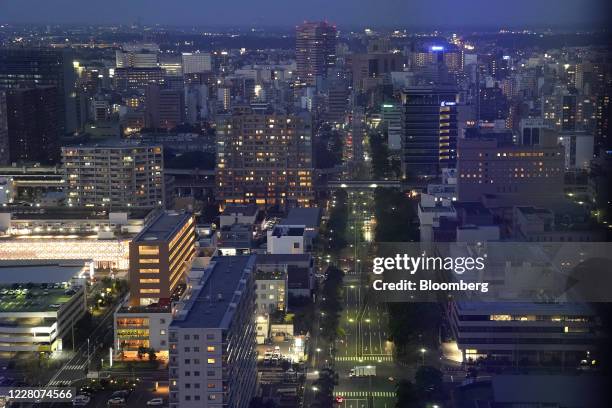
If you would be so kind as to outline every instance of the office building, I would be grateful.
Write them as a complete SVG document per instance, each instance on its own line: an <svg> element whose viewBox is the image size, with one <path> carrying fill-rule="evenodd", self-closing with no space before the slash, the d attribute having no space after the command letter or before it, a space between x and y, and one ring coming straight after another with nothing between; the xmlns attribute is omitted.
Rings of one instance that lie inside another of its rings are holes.
<svg viewBox="0 0 612 408"><path fill-rule="evenodd" d="M458 176L457 188L459 201L480 201L485 196L496 197L504 207L523 204L546 205L562 198L564 170L564 148L556 143L527 146L522 146L504 143L492 138L482 138L480 139L460 139L458 145L459 159L457 164Z"/></svg>
<svg viewBox="0 0 612 408"><path fill-rule="evenodd" d="M161 67L143 68L127 67L125 68L117 68L114 72L114 80L116 89L123 92L130 91L141 91L151 84L164 85L164 72Z"/></svg>
<svg viewBox="0 0 612 408"><path fill-rule="evenodd" d="M318 78L326 78L328 69L334 66L336 58L335 54L336 38L336 27L325 22L307 22L296 27L296 52L297 78L299 82L311 86L317 85Z"/></svg>
<svg viewBox="0 0 612 408"><path fill-rule="evenodd" d="M339 84L335 84L328 90L328 102L327 119L329 122L344 123L349 103L349 92L348 88L345 84L341 83Z"/></svg>
<svg viewBox="0 0 612 408"><path fill-rule="evenodd" d="M7 116L6 93L2 90L0 90L0 166L9 164L10 160L9 149L10 143L9 145L8 131Z"/></svg>
<svg viewBox="0 0 612 408"><path fill-rule="evenodd" d="M479 100L479 105L478 120L486 122L494 122L497 120L504 120L508 118L509 112L509 105L505 95L503 93L501 88L496 84L492 87L485 87L480 89Z"/></svg>
<svg viewBox="0 0 612 408"><path fill-rule="evenodd" d="M77 129L76 114L76 103L74 90L76 79L72 53L69 49L19 48L6 48L0 50L0 88L14 88L22 86L30 88L43 86L52 86L57 89L55 106L57 116L55 120L59 135L73 132Z"/></svg>
<svg viewBox="0 0 612 408"><path fill-rule="evenodd" d="M118 207L164 207L165 199L163 168L163 150L161 146L140 144L134 144L110 141L106 143L62 147L62 161L66 176L66 187L68 203L77 206L101 206L109 208Z"/></svg>
<svg viewBox="0 0 612 408"><path fill-rule="evenodd" d="M212 61L210 53L182 53L182 59L183 73L188 74L208 72L212 70Z"/></svg>
<svg viewBox="0 0 612 408"><path fill-rule="evenodd" d="M314 199L312 180L313 167L312 154L312 130L311 119L308 114L293 115L281 114L257 114L250 108L238 108L230 114L219 118L216 125L217 136L216 198L224 204L233 203L237 204L254 203L262 207L279 206L310 206Z"/></svg>
<svg viewBox="0 0 612 408"><path fill-rule="evenodd" d="M185 111L184 102L184 94L183 90L161 89L159 85L153 84L149 84L146 89L145 127L149 128L169 130L173 129L184 122L184 115Z"/></svg>
<svg viewBox="0 0 612 408"><path fill-rule="evenodd" d="M488 358L492 363L505 364L521 361L536 364L555 363L560 366L576 366L595 348L596 332L596 321L594 313L587 305L572 303L489 302L488 302L449 302L448 317L451 329L465 362L474 362L480 358Z"/></svg>
<svg viewBox="0 0 612 408"><path fill-rule="evenodd" d="M254 279L255 255L234 257L214 257L199 282L189 284L182 302L177 305L177 310L169 329L169 375L170 389L169 404L171 408L210 407L221 407L244 408L248 407L255 392L257 378L255 344L255 298Z"/></svg>
<svg viewBox="0 0 612 408"><path fill-rule="evenodd" d="M195 252L195 221L189 213L162 212L149 223L130 243L130 265L129 272L130 294L129 305L134 306L145 306L153 304L168 305L178 285L185 282L185 276Z"/></svg>
<svg viewBox="0 0 612 408"><path fill-rule="evenodd" d="M58 90L54 85L34 88L10 88L6 92L8 136L9 140L9 161L19 163L56 163L59 159L59 144L60 130L58 120Z"/></svg>
<svg viewBox="0 0 612 408"><path fill-rule="evenodd" d="M383 84L383 80L389 78L392 71L403 71L403 56L401 53L381 52L369 52L367 53L350 55L349 63L351 68L353 83L353 89L359 92L365 92Z"/></svg>
<svg viewBox="0 0 612 408"><path fill-rule="evenodd" d="M404 107L404 123L401 160L404 177L437 176L443 168L455 168L457 155L457 93L454 88L438 87L407 87L402 95L402 100Z"/></svg>
<svg viewBox="0 0 612 408"><path fill-rule="evenodd" d="M115 52L116 68L156 68L159 64L158 54L159 48L155 47L151 48L146 45L142 45L143 49L136 46L129 46L125 47L121 50L116 50Z"/></svg>
<svg viewBox="0 0 612 408"><path fill-rule="evenodd" d="M394 103L382 103L382 123L384 128L387 132L387 145L390 151L401 151L403 131L403 108L400 104Z"/></svg>
<svg viewBox="0 0 612 408"><path fill-rule="evenodd" d="M62 350L63 339L72 335L73 326L86 314L86 280L92 278L89 266L82 260L78 261L22 260L24 261L6 260L0 260L0 339L0 352L23 352L48 353Z"/></svg>

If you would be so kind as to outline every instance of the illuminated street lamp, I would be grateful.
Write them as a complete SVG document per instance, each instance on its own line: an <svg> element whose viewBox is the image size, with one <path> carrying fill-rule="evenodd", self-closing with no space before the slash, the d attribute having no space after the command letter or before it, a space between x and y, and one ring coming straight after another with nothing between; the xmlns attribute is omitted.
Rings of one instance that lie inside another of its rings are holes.
<svg viewBox="0 0 612 408"><path fill-rule="evenodd" d="M420 350L422 359L422 365L424 365L424 356L427 350L425 348L421 348Z"/></svg>

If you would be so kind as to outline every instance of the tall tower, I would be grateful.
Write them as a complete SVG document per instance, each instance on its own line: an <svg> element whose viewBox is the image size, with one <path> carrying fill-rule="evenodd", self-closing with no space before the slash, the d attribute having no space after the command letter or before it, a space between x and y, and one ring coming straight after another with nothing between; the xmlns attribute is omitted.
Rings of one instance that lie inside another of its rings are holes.
<svg viewBox="0 0 612 408"><path fill-rule="evenodd" d="M327 69L335 64L336 57L335 53L336 39L336 27L325 22L306 22L296 28L296 51L297 77L300 83L311 86L316 84L317 77L325 78L327 73Z"/></svg>
<svg viewBox="0 0 612 408"><path fill-rule="evenodd" d="M402 97L404 105L404 131L402 143L402 169L405 177L426 176L437 176L442 168L454 168L456 164L456 149L458 129L456 104L457 100L457 90L452 87L431 87L425 86L406 88Z"/></svg>

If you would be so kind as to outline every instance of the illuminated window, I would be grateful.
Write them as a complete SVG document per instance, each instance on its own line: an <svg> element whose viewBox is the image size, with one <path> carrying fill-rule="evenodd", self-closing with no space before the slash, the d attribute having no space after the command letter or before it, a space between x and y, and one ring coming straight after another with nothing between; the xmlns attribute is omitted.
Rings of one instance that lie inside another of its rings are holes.
<svg viewBox="0 0 612 408"><path fill-rule="evenodd" d="M215 364L216 360L213 358L208 358L207 361L208 364Z"/></svg>
<svg viewBox="0 0 612 408"><path fill-rule="evenodd" d="M140 289L140 293L145 294L158 294L160 293L160 289Z"/></svg>
<svg viewBox="0 0 612 408"><path fill-rule="evenodd" d="M159 255L159 247L155 246L146 246L143 245L139 246L139 254L142 255Z"/></svg>
<svg viewBox="0 0 612 408"><path fill-rule="evenodd" d="M140 273L159 273L159 269L157 268L141 268L140 271Z"/></svg>
<svg viewBox="0 0 612 408"><path fill-rule="evenodd" d="M512 320L512 319L511 315L491 315L490 318L490 320L497 321L508 321Z"/></svg>
<svg viewBox="0 0 612 408"><path fill-rule="evenodd" d="M142 284L147 284L160 283L160 279L141 279L138 281Z"/></svg>
<svg viewBox="0 0 612 408"><path fill-rule="evenodd" d="M159 263L159 259L157 258L141 258L140 261L141 264L157 264Z"/></svg>
<svg viewBox="0 0 612 408"><path fill-rule="evenodd" d="M208 346L207 349L208 352L213 352L215 351L215 347L213 346Z"/></svg>

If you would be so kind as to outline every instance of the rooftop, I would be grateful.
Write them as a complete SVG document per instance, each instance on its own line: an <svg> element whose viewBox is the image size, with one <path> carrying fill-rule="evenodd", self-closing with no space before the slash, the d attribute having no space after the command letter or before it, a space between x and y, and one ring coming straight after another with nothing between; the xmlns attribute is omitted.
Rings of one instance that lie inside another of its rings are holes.
<svg viewBox="0 0 612 408"><path fill-rule="evenodd" d="M318 227L320 223L321 213L321 209L316 207L306 208L297 207L290 210L286 218L281 221L279 225L304 225L308 228L314 228Z"/></svg>
<svg viewBox="0 0 612 408"><path fill-rule="evenodd" d="M288 226L278 225L274 227L272 231L272 235L279 238L282 236L303 236L305 228L301 227L296 227Z"/></svg>
<svg viewBox="0 0 612 408"><path fill-rule="evenodd" d="M80 274L86 266L87 260L75 260L0 260L0 285L26 284L30 283L37 284L43 284L68 282L74 277Z"/></svg>
<svg viewBox="0 0 612 408"><path fill-rule="evenodd" d="M41 285L20 285L23 287L17 288L4 288L0 289L0 313L46 312L50 312L59 310L62 304L66 303L73 297L76 292L67 292L68 288L64 286L57 285L52 287ZM8 324L3 321L3 325Z"/></svg>
<svg viewBox="0 0 612 408"><path fill-rule="evenodd" d="M225 207L221 215L227 216L237 214L241 214L244 216L255 216L258 211L258 207L255 205L246 205L230 204Z"/></svg>
<svg viewBox="0 0 612 408"><path fill-rule="evenodd" d="M155 218L135 237L133 241L142 243L151 242L168 241L180 227L188 221L191 216L189 213L181 213L173 211L166 211L161 213Z"/></svg>
<svg viewBox="0 0 612 408"><path fill-rule="evenodd" d="M41 220L45 219L76 220L108 220L109 218L109 211L105 210L95 209L83 207L46 207L42 208L36 207L10 207L11 219L20 220ZM128 219L144 219L152 211L148 209L127 208L114 208L110 213L128 213Z"/></svg>
<svg viewBox="0 0 612 408"><path fill-rule="evenodd" d="M214 257L204 273L199 285L193 287L193 291L188 297L183 308L173 320L171 327L221 328L228 329L247 282L248 275L253 271L255 260L255 255L243 256Z"/></svg>
<svg viewBox="0 0 612 408"><path fill-rule="evenodd" d="M491 314L512 314L549 315L590 315L594 312L585 304L577 303L546 303L524 302L467 302L461 301L456 303L459 311L466 313Z"/></svg>
<svg viewBox="0 0 612 408"><path fill-rule="evenodd" d="M295 263L310 262L312 257L311 254L258 254L256 262L261 265L268 264L286 264Z"/></svg>

